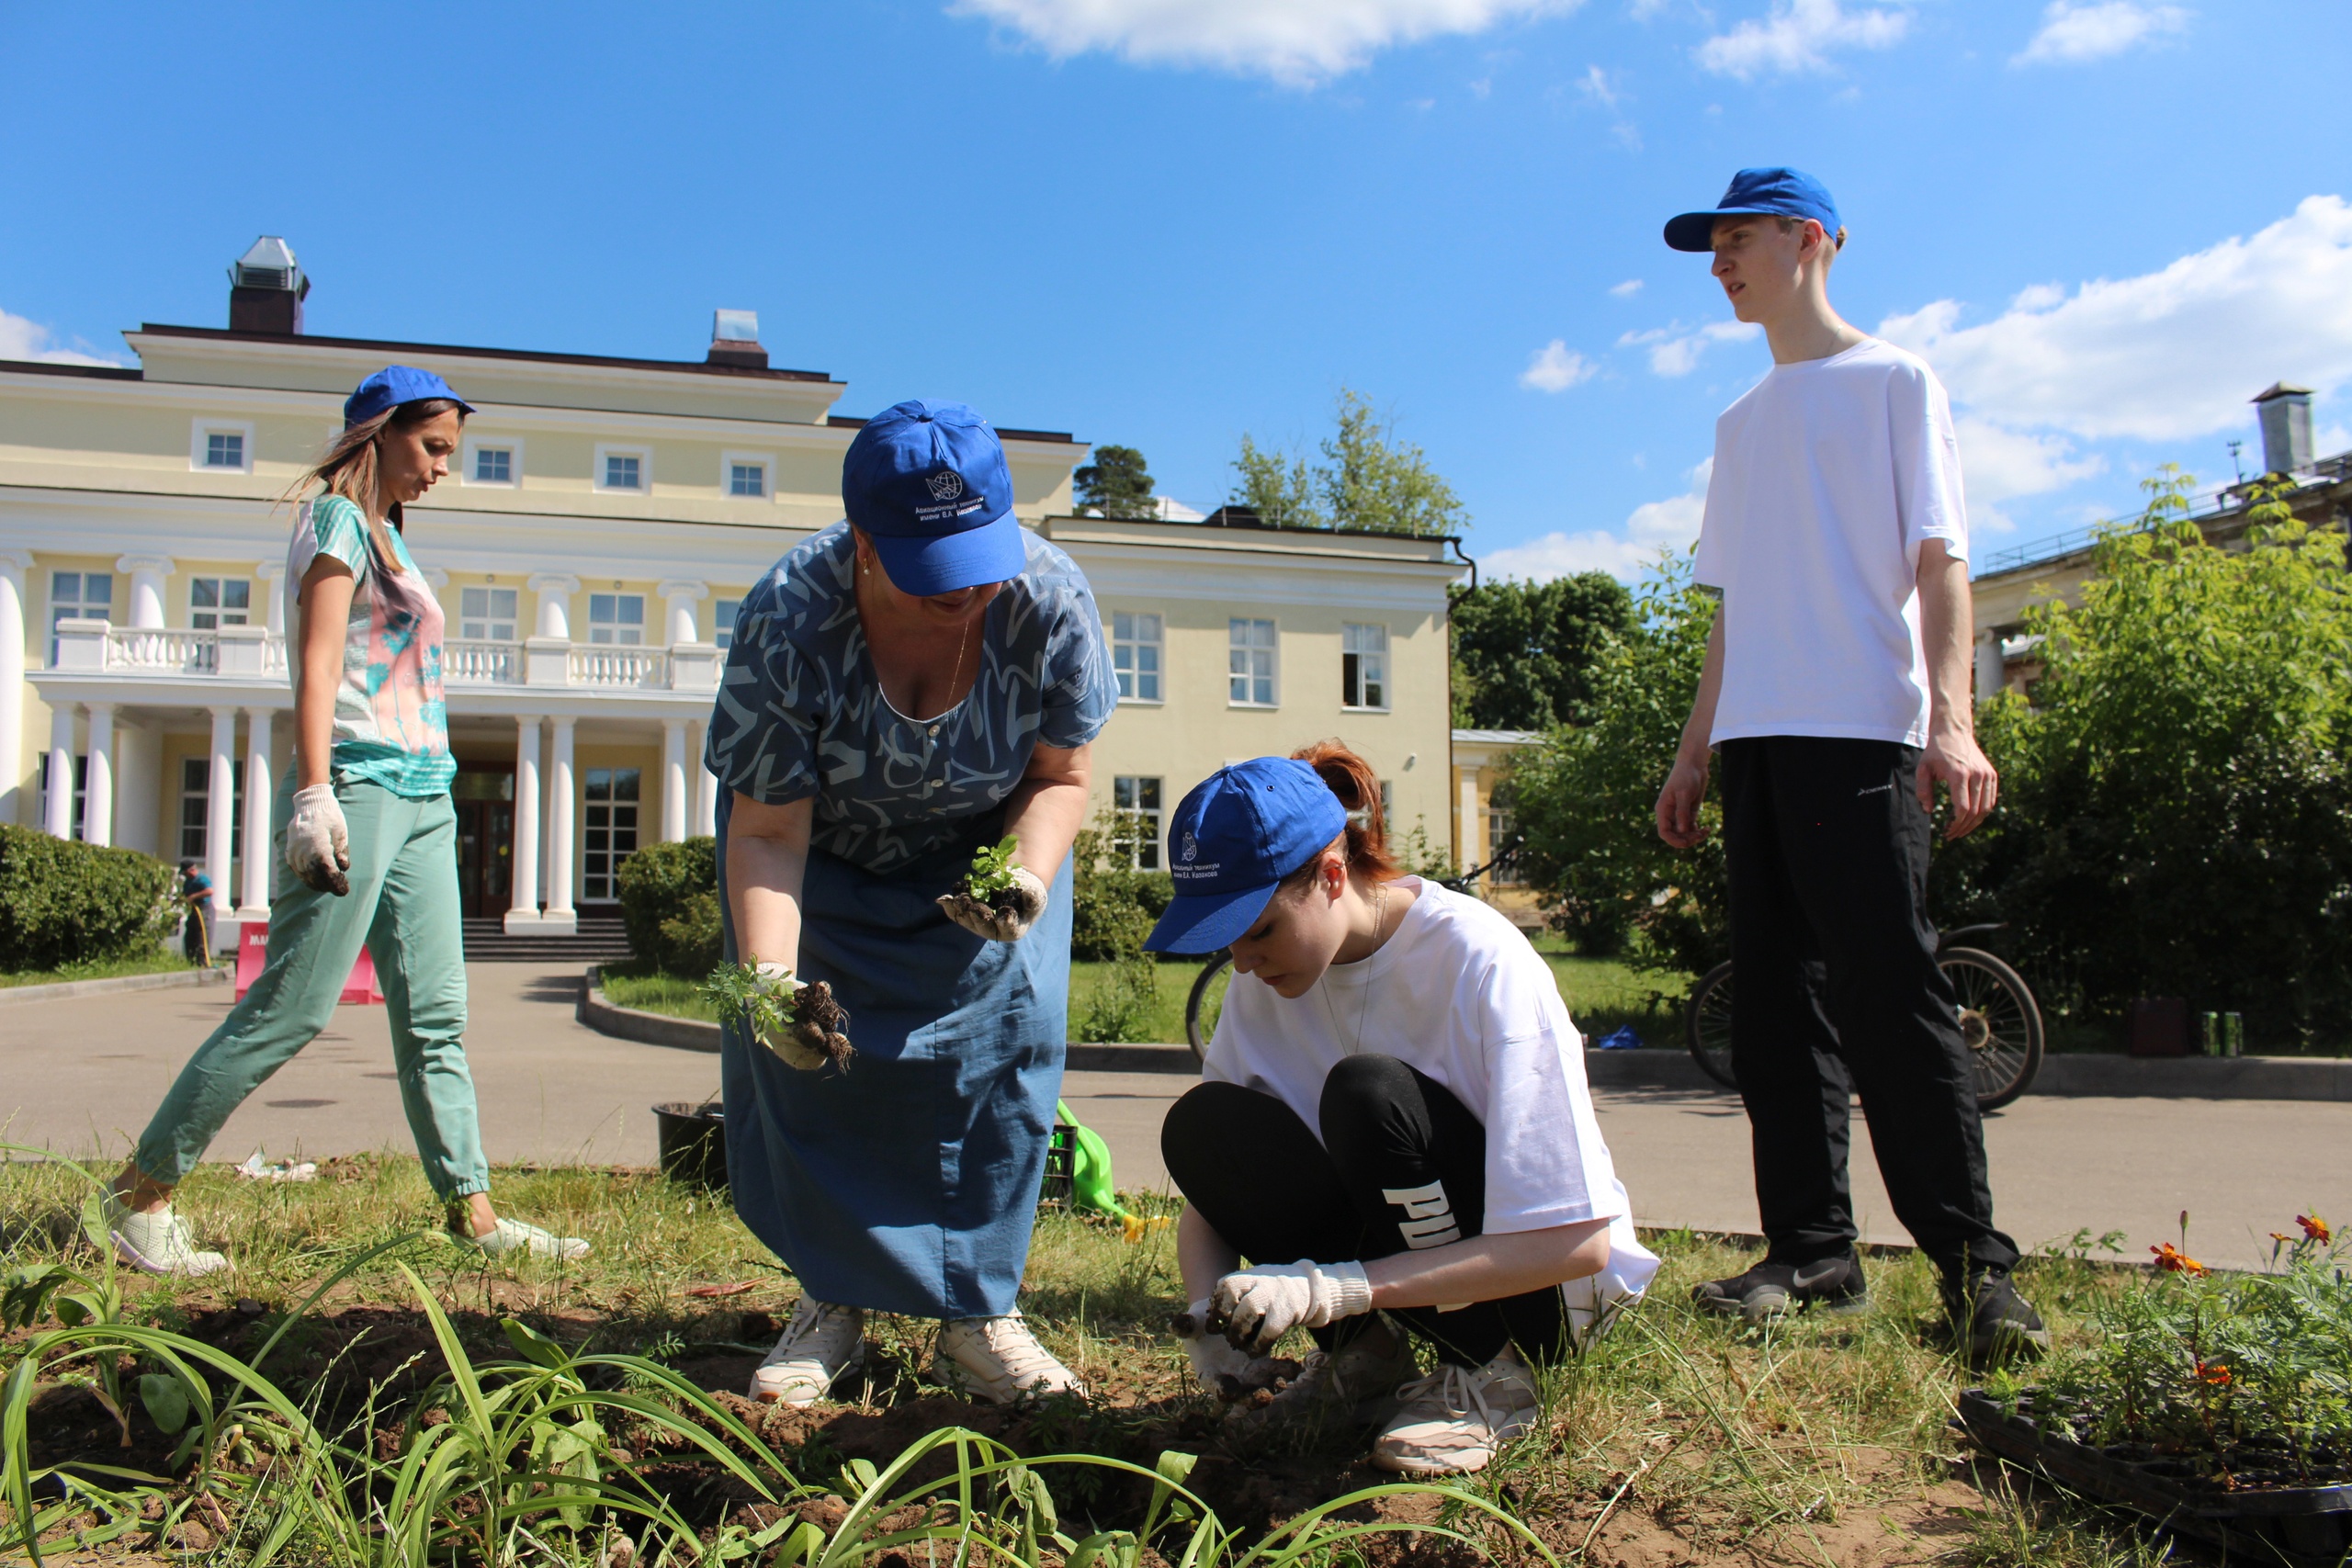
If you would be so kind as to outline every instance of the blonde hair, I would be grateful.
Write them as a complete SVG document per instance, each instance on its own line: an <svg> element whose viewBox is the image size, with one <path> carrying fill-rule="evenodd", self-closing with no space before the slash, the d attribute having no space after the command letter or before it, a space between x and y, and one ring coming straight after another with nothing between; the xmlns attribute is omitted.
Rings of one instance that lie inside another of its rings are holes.
<svg viewBox="0 0 2352 1568"><path fill-rule="evenodd" d="M280 503L299 503L307 499L313 486L353 502L366 514L377 501L379 438L390 429L408 430L456 409L463 424L464 406L453 400L435 398L403 403L346 428L330 443L324 453L281 495ZM395 501L387 510L387 522L396 529L402 527L401 505Z"/></svg>

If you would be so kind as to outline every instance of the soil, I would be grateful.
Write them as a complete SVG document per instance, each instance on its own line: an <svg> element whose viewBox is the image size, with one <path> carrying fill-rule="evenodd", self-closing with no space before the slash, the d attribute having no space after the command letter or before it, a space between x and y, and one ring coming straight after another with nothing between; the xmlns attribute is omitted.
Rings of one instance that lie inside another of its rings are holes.
<svg viewBox="0 0 2352 1568"><path fill-rule="evenodd" d="M829 983L820 980L800 987L794 994L795 1033L808 1047L821 1051L836 1069L845 1066L854 1052L844 1031L850 1017L832 995Z"/></svg>

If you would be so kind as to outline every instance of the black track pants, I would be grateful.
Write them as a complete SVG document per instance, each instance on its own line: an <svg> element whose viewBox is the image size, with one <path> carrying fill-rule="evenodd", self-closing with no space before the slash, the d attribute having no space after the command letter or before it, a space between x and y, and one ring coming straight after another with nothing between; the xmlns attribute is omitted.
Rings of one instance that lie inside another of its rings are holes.
<svg viewBox="0 0 2352 1568"><path fill-rule="evenodd" d="M1919 750L1890 742L1806 736L1731 739L1719 746L1736 973L1732 1014L1732 1060L1751 1124L1760 1220L1773 1258L1798 1263L1845 1251L1856 1241L1848 1175L1850 1095L1859 1094L1895 1216L1944 1271L2013 1265L2019 1255L2011 1238L1994 1228L1982 1126L1952 989L1935 960L1936 935L1923 908L1931 823L1915 797Z"/></svg>
<svg viewBox="0 0 2352 1568"><path fill-rule="evenodd" d="M1481 1124L1447 1089L1395 1057L1366 1054L1342 1061L1326 1078L1319 1105L1320 1141L1286 1104L1269 1095L1229 1083L1200 1083L1170 1108L1162 1129L1163 1162L1189 1203L1248 1261L1262 1264L1368 1260L1480 1235L1484 1206L1485 1134ZM1433 1341L1444 1361L1482 1366L1512 1341L1532 1359L1555 1359L1570 1342L1563 1292L1554 1287L1444 1313L1434 1307L1408 1308L1390 1314ZM1363 1317L1313 1332L1328 1349L1371 1321Z"/></svg>

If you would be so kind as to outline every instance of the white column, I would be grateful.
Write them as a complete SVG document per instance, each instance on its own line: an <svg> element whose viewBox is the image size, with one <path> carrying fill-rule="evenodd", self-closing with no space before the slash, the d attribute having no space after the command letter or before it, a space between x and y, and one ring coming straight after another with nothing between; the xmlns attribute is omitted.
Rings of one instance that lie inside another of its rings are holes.
<svg viewBox="0 0 2352 1568"><path fill-rule="evenodd" d="M212 918L216 922L232 914L234 904L232 884L234 812L233 769L237 710L232 706L211 707L209 784L207 804L207 871L212 882Z"/></svg>
<svg viewBox="0 0 2352 1568"><path fill-rule="evenodd" d="M52 837L62 840L71 838L76 725L78 705L62 701L52 704L48 777L49 788L44 807L43 830Z"/></svg>
<svg viewBox="0 0 2352 1568"><path fill-rule="evenodd" d="M512 901L504 921L507 930L536 928L539 921L540 774L541 719L536 714L518 717L518 728L512 852Z"/></svg>
<svg viewBox="0 0 2352 1568"><path fill-rule="evenodd" d="M673 580L657 583L656 592L663 598L667 623L666 644L698 643L707 640L699 637L697 604L708 595L708 586L702 581Z"/></svg>
<svg viewBox="0 0 2352 1568"><path fill-rule="evenodd" d="M244 857L240 917L245 920L266 921L269 898L270 874L275 856L271 839L273 794L272 773L273 710L267 707L246 708L247 749L245 768Z"/></svg>
<svg viewBox="0 0 2352 1568"><path fill-rule="evenodd" d="M160 629L166 625L164 599L164 581L175 570L175 563L167 557L127 555L117 559L117 570L130 575L129 626L135 629Z"/></svg>
<svg viewBox="0 0 2352 1568"><path fill-rule="evenodd" d="M1981 705L1999 693L2005 682L2005 665L2001 638L1997 631L1989 629L1978 634L1975 649L1975 701Z"/></svg>
<svg viewBox="0 0 2352 1568"><path fill-rule="evenodd" d="M1461 866L1465 869L1481 863L1484 859L1483 823L1478 807L1478 768L1457 768L1458 784L1459 856Z"/></svg>
<svg viewBox="0 0 2352 1568"><path fill-rule="evenodd" d="M574 811L573 747L575 720L571 716L556 716L552 717L553 734L549 772L549 809L548 860L547 869L547 924L568 931L575 928L576 919L573 903Z"/></svg>
<svg viewBox="0 0 2352 1568"><path fill-rule="evenodd" d="M570 595L581 590L581 580L573 575L560 573L539 573L529 577L526 584L537 596L537 636L569 640L571 636L569 622Z"/></svg>
<svg viewBox="0 0 2352 1568"><path fill-rule="evenodd" d="M255 565L254 573L266 598L266 631L271 637L281 637L285 635L287 624L283 579L285 571L284 562L266 561Z"/></svg>
<svg viewBox="0 0 2352 1568"><path fill-rule="evenodd" d="M113 725L114 705L110 703L89 704L89 725L84 820L84 841L96 845L112 844L113 788L112 784L114 742ZM71 758L65 778L70 792Z"/></svg>
<svg viewBox="0 0 2352 1568"><path fill-rule="evenodd" d="M696 836L714 836L718 782L707 767L705 755L707 743L707 723L696 720L692 726L690 735L696 790L693 832Z"/></svg>
<svg viewBox="0 0 2352 1568"><path fill-rule="evenodd" d="M18 820L23 767L22 728L25 672L24 575L31 567L31 558L20 551L0 551L0 823L16 824Z"/></svg>
<svg viewBox="0 0 2352 1568"><path fill-rule="evenodd" d="M686 720L680 718L663 718L663 763L661 829L662 842L676 842L684 840L688 815L688 778L685 752Z"/></svg>

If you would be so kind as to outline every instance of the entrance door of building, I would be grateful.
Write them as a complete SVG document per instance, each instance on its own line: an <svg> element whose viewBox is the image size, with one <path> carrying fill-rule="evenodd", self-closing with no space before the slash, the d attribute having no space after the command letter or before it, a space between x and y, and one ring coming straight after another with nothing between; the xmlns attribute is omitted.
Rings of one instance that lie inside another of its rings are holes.
<svg viewBox="0 0 2352 1568"><path fill-rule="evenodd" d="M462 765L451 786L457 819L458 871L463 914L469 917L503 915L510 908L512 890L514 774L512 770Z"/></svg>

